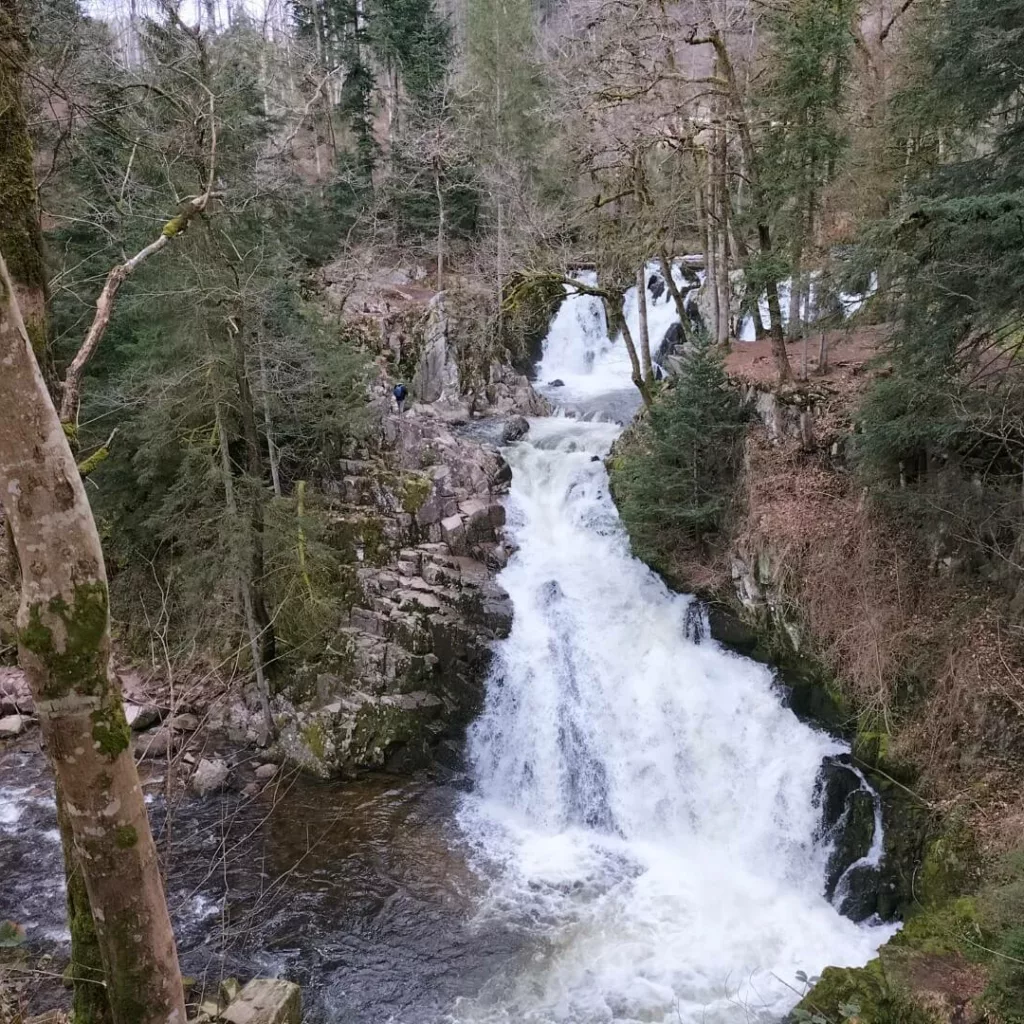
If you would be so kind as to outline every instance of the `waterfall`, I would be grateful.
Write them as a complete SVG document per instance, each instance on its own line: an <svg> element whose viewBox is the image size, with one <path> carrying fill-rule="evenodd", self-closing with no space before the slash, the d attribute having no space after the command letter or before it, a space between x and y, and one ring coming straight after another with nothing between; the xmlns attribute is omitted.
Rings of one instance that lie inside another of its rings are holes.
<svg viewBox="0 0 1024 1024"><path fill-rule="evenodd" d="M532 421L529 435L506 451L514 476L508 503L509 529L518 549L499 579L515 603L512 635L497 645L483 713L470 730L468 744L474 787L462 804L458 819L489 890L479 916L531 936L530 956L455 1010L459 1021L555 1022L656 1021L708 1024L777 1018L797 1002L797 971L812 975L827 965L862 965L892 932L887 926L859 926L841 916L823 894L828 849L816 840L821 820L814 787L824 759L847 748L800 722L780 701L769 669L725 650L704 635L703 617L691 598L674 594L633 556L612 500L603 461L621 427L613 423L556 416ZM619 388L630 379L593 299L579 295L564 301L546 345L541 380L557 370L576 391Z"/></svg>

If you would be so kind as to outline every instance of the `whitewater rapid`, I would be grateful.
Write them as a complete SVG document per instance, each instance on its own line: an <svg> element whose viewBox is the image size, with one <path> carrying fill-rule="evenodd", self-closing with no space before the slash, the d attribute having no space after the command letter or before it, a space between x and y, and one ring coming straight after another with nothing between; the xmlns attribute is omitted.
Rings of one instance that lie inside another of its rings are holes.
<svg viewBox="0 0 1024 1024"><path fill-rule="evenodd" d="M470 731L468 746L475 786L462 803L458 821L489 888L477 922L499 921L532 937L528 956L455 1008L458 1021L549 1022L676 1022L710 1024L779 1018L799 999L798 971L812 976L828 965L862 965L893 932L889 926L858 926L840 915L823 895L828 848L818 841L821 817L814 790L824 758L845 751L844 745L802 723L782 704L769 669L688 634L692 598L671 593L654 573L633 557L610 494L603 460L621 428L618 424L558 416L533 420L527 438L505 450L513 471L508 530L519 549L499 578L515 604L511 636L497 645L484 710ZM605 334L603 313L592 298L567 298L552 325L538 379L562 378L564 386L548 395L598 399L629 384L628 363Z"/></svg>

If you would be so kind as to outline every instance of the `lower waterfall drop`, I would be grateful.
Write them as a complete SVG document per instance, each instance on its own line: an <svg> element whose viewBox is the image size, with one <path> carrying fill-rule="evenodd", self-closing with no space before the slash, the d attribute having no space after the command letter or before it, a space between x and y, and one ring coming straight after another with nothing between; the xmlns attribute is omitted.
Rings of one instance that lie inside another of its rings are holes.
<svg viewBox="0 0 1024 1024"><path fill-rule="evenodd" d="M814 787L824 759L847 748L799 721L781 702L768 669L694 634L693 599L673 593L631 553L609 491L603 460L621 428L616 424L557 416L533 421L527 438L505 452L513 468L508 528L519 549L499 578L515 604L513 633L497 646L483 713L470 729L468 747L475 787L460 807L459 823L490 889L478 916L529 935L522 960L454 1011L458 1022L670 1022L724 1024L782 1017L799 999L798 971L812 976L828 965L863 965L893 932L893 926L859 926L842 916L823 894L829 850L815 840L821 822ZM580 339L587 351L601 351L595 339Z"/></svg>

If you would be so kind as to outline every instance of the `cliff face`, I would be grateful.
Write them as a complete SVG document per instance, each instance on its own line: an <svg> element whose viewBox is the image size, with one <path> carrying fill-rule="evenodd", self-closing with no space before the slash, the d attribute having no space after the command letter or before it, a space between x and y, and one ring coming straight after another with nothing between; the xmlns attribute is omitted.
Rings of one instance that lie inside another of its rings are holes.
<svg viewBox="0 0 1024 1024"><path fill-rule="evenodd" d="M505 416L545 413L546 404L508 363L493 359L484 380L461 365L445 296L403 295L390 290L385 297L362 297L357 327L377 353L378 377L371 387L369 410L373 428L360 448L324 471L314 485L328 541L346 579L339 592L336 631L327 656L286 673L272 701L280 756L321 777L341 777L365 769L409 770L434 761L457 762L462 732L481 706L492 641L509 634L512 605L493 577L507 562L502 497L507 491L512 473L487 435L497 443ZM252 702L231 706L223 723L238 740L253 741L259 733ZM390 394L393 383L406 380L412 394L404 415L398 415Z"/></svg>
<svg viewBox="0 0 1024 1024"><path fill-rule="evenodd" d="M881 877L857 896L861 905L905 921L904 929L864 971L829 971L807 996L801 1009L824 1020L966 1020L1013 1017L1022 959L1010 949L1020 931L1020 905L1013 894L1024 888L1019 851L1024 802L1017 781L1024 763L1024 646L1014 599L995 570L961 557L955 537L940 524L908 524L869 496L856 476L851 455L858 401L870 372L865 351L835 352L831 371L781 389L768 384L747 352L730 359L729 368L753 415L724 530L705 544L679 551L659 568L677 589L696 592L709 603L712 632L723 642L776 665L796 713L851 740L854 761L882 795L887 849Z"/></svg>

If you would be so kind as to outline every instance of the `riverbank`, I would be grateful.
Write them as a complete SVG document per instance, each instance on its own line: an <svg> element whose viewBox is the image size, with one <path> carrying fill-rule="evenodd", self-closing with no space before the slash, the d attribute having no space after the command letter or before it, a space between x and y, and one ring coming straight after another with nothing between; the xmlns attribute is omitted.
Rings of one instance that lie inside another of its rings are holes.
<svg viewBox="0 0 1024 1024"><path fill-rule="evenodd" d="M819 374L813 345L806 380L782 387L771 385L768 353L744 344L728 356L725 366L751 417L733 481L727 486L721 529L694 543L680 541L654 565L675 588L700 594L711 606L712 629L725 643L779 665L797 713L851 739L855 757L885 798L887 845L884 909L906 922L869 971L830 972L802 1005L832 1021L844 1019L853 1003L864 1021L907 1019L892 1008L910 993L912 1010L940 1020L973 1020L988 1015L1011 1017L1021 1006L1016 947L1020 915L1015 902L1021 877L1017 854L1024 808L1016 781L1024 764L1022 632L1006 592L963 565L941 534L923 540L886 507L869 500L850 458L859 400L872 376L886 370L873 362L880 331L874 328L829 337L829 367ZM612 476L645 444L642 423L615 450ZM795 345L790 356L799 367L802 346Z"/></svg>

